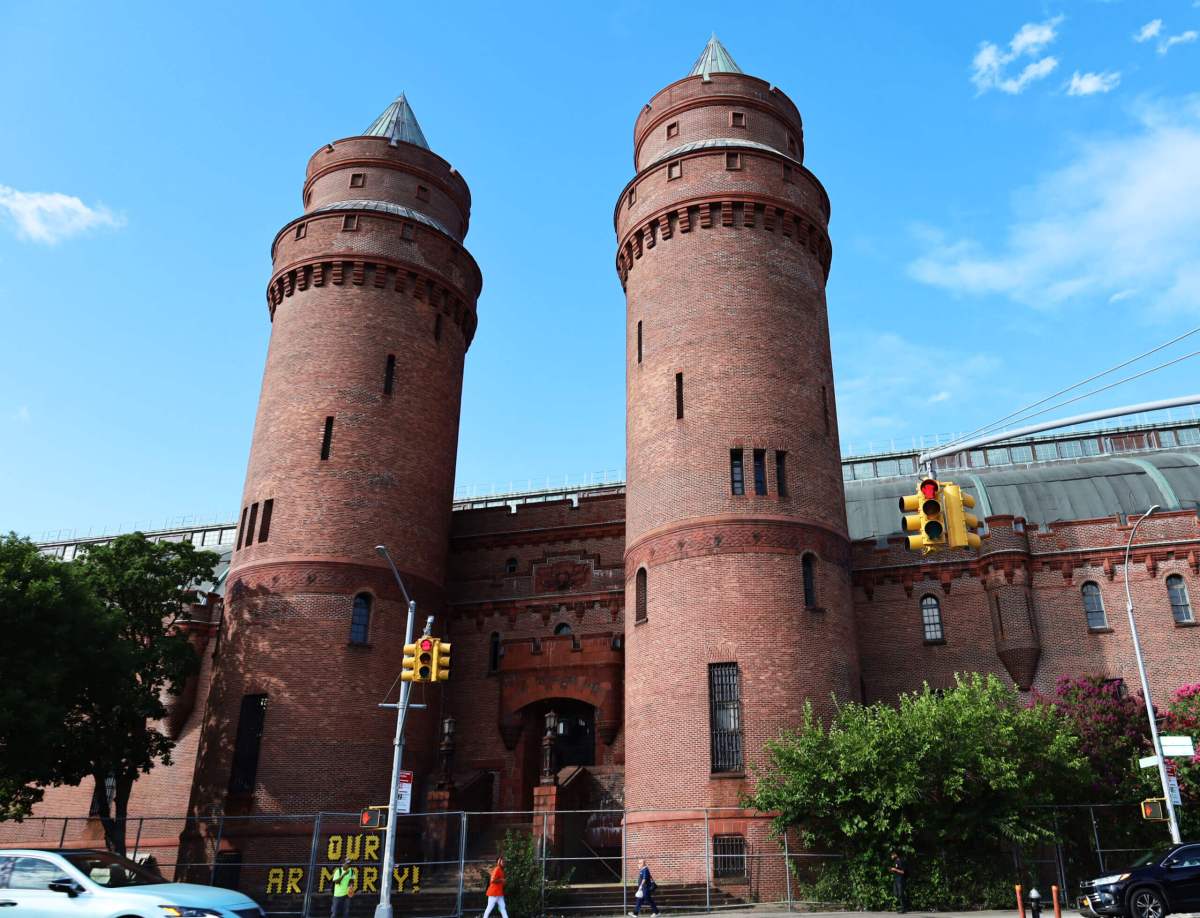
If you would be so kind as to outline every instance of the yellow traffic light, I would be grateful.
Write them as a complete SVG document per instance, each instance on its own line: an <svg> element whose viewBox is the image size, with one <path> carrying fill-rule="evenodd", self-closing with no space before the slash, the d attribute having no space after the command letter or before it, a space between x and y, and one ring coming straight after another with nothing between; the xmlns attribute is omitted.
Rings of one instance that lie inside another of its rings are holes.
<svg viewBox="0 0 1200 918"><path fill-rule="evenodd" d="M1166 821L1165 810L1165 798L1150 798L1141 801L1141 815L1144 820L1153 821Z"/></svg>
<svg viewBox="0 0 1200 918"><path fill-rule="evenodd" d="M901 530L906 533L919 533L915 535L906 535L906 542L909 550L921 550L924 546L924 537L920 534L922 530L922 520L920 512L921 495L917 493L903 496L899 499L899 507L902 512L901 523Z"/></svg>
<svg viewBox="0 0 1200 918"><path fill-rule="evenodd" d="M981 537L974 531L979 525L978 518L966 510L975 506L974 498L963 492L959 486L951 482L943 482L942 487L947 525L947 538L949 547L979 549L981 545Z"/></svg>
<svg viewBox="0 0 1200 918"><path fill-rule="evenodd" d="M946 547L946 524L941 485L936 479L926 478L921 481L918 489L921 499L920 512L925 552L931 552Z"/></svg>
<svg viewBox="0 0 1200 918"><path fill-rule="evenodd" d="M450 677L451 653L451 644L437 639L435 643L434 654L433 681L448 681Z"/></svg>
<svg viewBox="0 0 1200 918"><path fill-rule="evenodd" d="M433 682L435 651L437 640L431 637L424 636L417 642L417 652L416 669L413 682Z"/></svg>
<svg viewBox="0 0 1200 918"><path fill-rule="evenodd" d="M402 670L401 677L402 681L409 682L419 681L416 677L416 667L418 647L416 643L404 644L403 651Z"/></svg>

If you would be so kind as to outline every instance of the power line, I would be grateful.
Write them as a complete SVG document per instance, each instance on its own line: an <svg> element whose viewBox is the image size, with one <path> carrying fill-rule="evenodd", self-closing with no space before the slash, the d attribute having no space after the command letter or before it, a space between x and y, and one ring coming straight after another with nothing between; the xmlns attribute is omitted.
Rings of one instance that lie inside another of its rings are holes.
<svg viewBox="0 0 1200 918"><path fill-rule="evenodd" d="M997 428L1014 419L1028 411L1040 406L1051 400L1116 371L1137 362L1190 336L1200 332L1200 325L1137 356L1126 360L1112 367L1067 387L1013 412L998 420L990 423L968 433L960 435L947 443L948 446L971 439L977 435ZM1076 398L1062 403L1064 405L1080 399ZM1095 390L1094 394L1112 386L1109 386ZM1134 376L1124 381L1138 378ZM1169 366L1169 363L1161 366ZM1045 414L1044 411L1037 414ZM1034 417L1039 415L1030 415Z"/></svg>

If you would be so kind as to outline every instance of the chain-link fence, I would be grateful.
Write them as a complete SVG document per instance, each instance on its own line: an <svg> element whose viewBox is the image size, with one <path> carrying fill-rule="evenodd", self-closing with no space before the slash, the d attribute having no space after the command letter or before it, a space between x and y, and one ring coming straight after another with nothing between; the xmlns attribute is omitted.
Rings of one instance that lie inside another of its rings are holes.
<svg viewBox="0 0 1200 918"><path fill-rule="evenodd" d="M542 812L449 812L401 815L397 820L391 901L396 917L443 918L483 912L488 873L511 832L524 841L529 855L508 879L509 901L520 892L542 912L578 916L624 914L635 909L639 870L643 858L657 886L652 896L659 909L671 912L703 912L765 904L808 909L823 905L805 897L818 867L834 855L800 849L794 835L773 836L768 818L739 808L682 810L589 810ZM126 853L138 861L150 860L166 878L243 890L273 915L317 916L330 913L334 868L348 860L358 873L351 914L371 915L380 897L384 831L360 827L358 813L322 813L294 816L135 817L126 821ZM1060 887L1067 902L1074 902L1081 880L1123 868L1145 849L1167 842L1162 826L1140 821L1135 804L1054 807L1055 841L1035 851L1013 851L1013 881ZM3 847L105 847L98 819L42 817L4 826L0 835Z"/></svg>

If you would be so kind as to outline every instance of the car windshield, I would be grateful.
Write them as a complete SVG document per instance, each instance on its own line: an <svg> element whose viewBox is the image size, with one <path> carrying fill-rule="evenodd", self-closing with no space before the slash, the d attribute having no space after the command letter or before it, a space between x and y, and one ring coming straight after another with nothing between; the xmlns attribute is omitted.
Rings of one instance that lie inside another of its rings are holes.
<svg viewBox="0 0 1200 918"><path fill-rule="evenodd" d="M110 888L159 884L167 882L163 877L153 870L142 866L129 859L107 852L64 852L62 856L91 880L98 885Z"/></svg>
<svg viewBox="0 0 1200 918"><path fill-rule="evenodd" d="M1158 862L1164 856L1166 852L1160 849L1151 849L1146 851L1129 864L1129 869L1137 868L1149 865Z"/></svg>

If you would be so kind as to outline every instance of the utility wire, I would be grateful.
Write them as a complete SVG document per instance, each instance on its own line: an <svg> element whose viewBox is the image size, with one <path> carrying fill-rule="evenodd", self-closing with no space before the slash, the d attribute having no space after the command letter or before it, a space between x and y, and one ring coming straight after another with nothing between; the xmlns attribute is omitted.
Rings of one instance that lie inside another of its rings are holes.
<svg viewBox="0 0 1200 918"><path fill-rule="evenodd" d="M1137 379L1187 359L1200 355L1200 349L1171 360L1159 365L1089 391L1062 402L1050 406L1020 419L1023 422L1100 393Z"/></svg>
<svg viewBox="0 0 1200 918"><path fill-rule="evenodd" d="M1089 377L1013 412L998 420L952 439L945 445L950 446L969 440L977 435L989 432L998 428L1028 411L1071 391L1125 367L1191 336L1200 331L1200 325L1135 357L1126 360L1104 371ZM1069 404L1080 399L1077 398L1061 404ZM1105 391L1097 388L1096 392ZM1037 414L1045 414L1045 410Z"/></svg>

